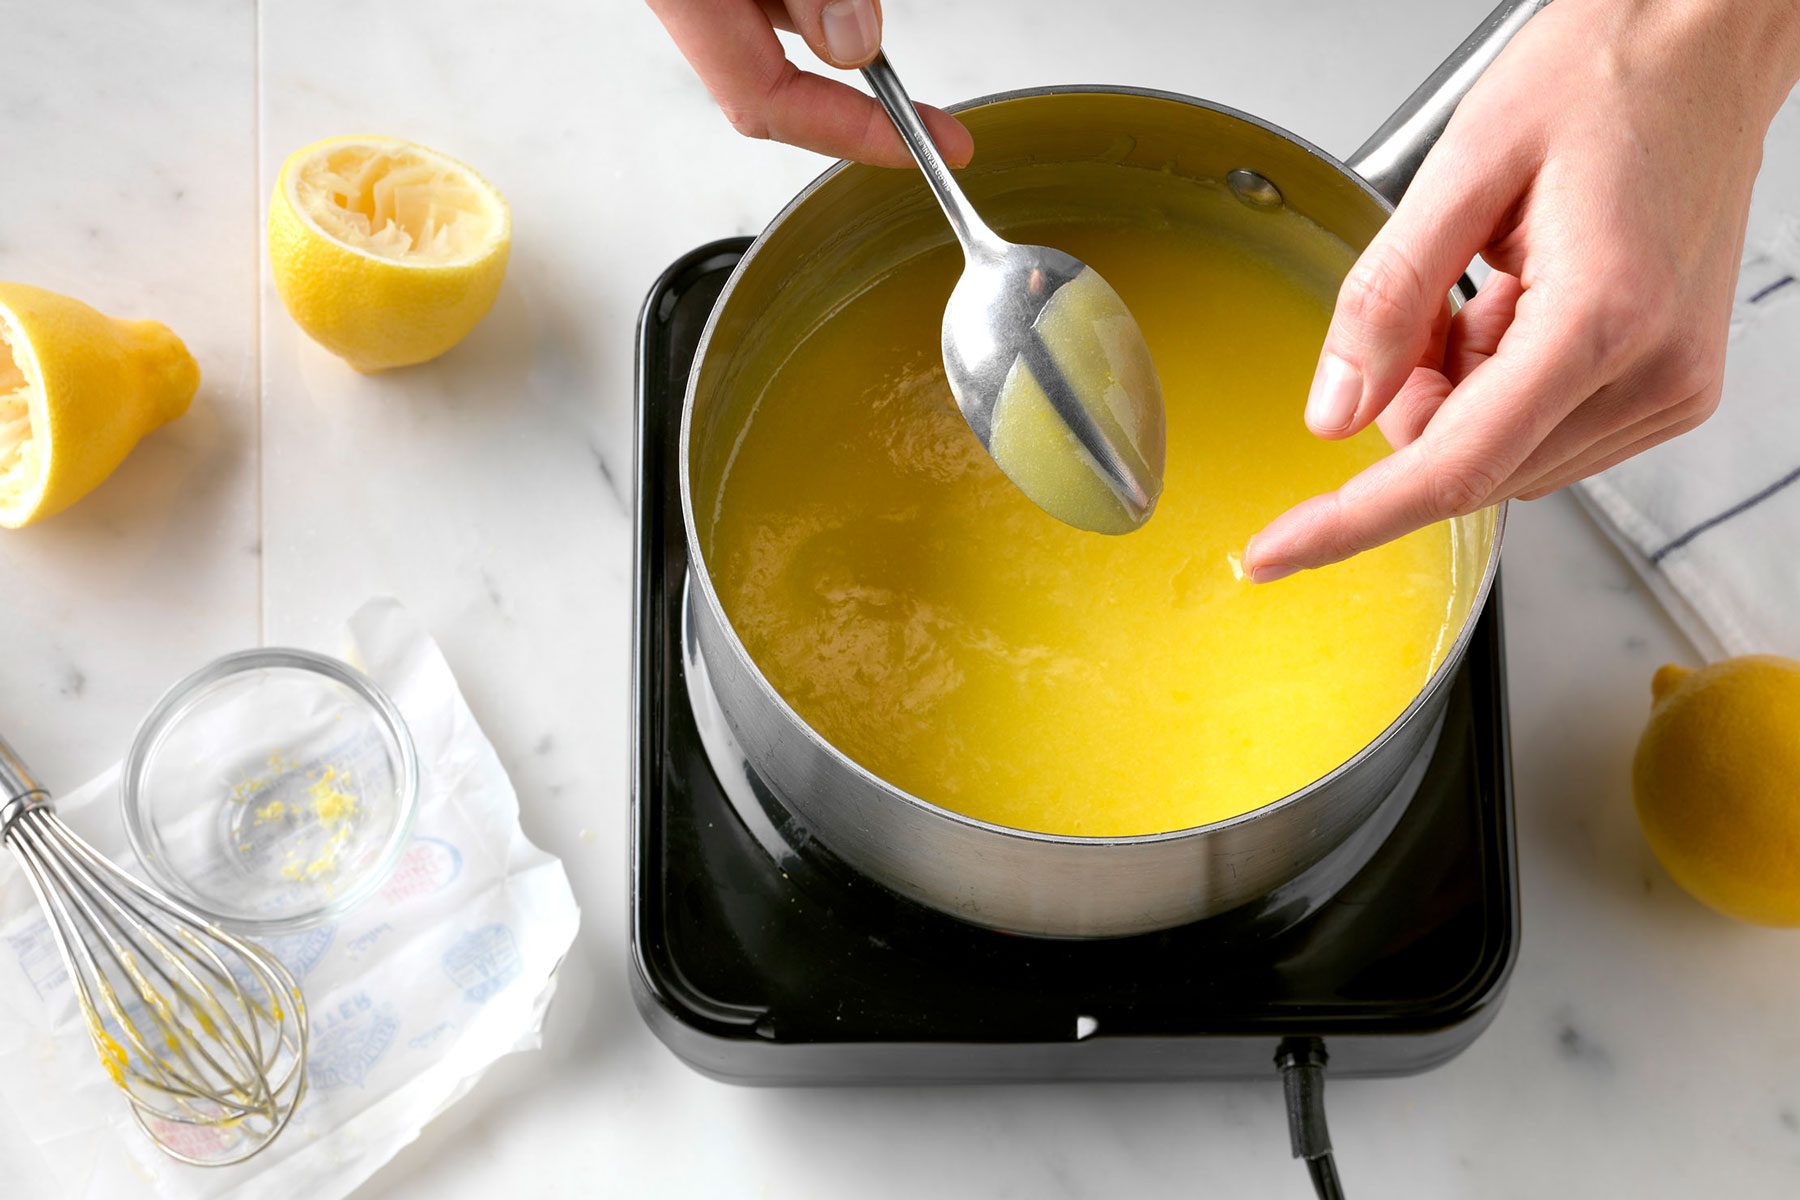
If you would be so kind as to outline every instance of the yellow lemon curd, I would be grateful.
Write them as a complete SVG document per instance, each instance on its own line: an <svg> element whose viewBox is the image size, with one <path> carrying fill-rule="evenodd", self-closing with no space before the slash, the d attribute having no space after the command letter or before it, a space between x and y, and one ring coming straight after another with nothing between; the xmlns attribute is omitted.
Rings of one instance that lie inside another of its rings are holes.
<svg viewBox="0 0 1800 1200"><path fill-rule="evenodd" d="M1329 281L1304 282L1225 235L1201 229L1146 232L1096 223L1010 230L1008 236L1057 246L1091 264L1130 305L1152 352L1168 415L1163 498L1145 527L1119 537L1079 531L1042 512L998 470L958 413L941 372L938 321L958 265L949 250L917 257L834 312L792 350L757 399L728 466L704 550L726 612L753 659L798 715L850 758L904 790L971 817L1035 832L1088 836L1149 835L1219 821L1270 803L1328 773L1374 739L1414 698L1453 639L1457 617L1451 527L1439 524L1339 565L1259 587L1243 579L1237 560L1250 535L1293 503L1335 487L1388 449L1374 430L1342 442L1319 441L1302 426L1303 399L1330 311Z"/></svg>

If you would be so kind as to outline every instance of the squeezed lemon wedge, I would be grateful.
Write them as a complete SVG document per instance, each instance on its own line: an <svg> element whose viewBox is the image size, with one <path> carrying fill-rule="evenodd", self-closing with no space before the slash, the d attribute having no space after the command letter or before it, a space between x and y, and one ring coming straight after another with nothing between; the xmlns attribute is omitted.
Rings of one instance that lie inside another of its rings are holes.
<svg viewBox="0 0 1800 1200"><path fill-rule="evenodd" d="M0 527L19 528L69 507L105 480L145 435L185 412L199 384L199 369L184 345L168 328L154 321L112 318L75 299L24 284L0 282Z"/></svg>
<svg viewBox="0 0 1800 1200"><path fill-rule="evenodd" d="M461 341L489 311L498 293L508 257L511 232L510 212L500 193L465 164L426 147L400 139L362 136L328 139L297 150L283 165L270 204L268 235L273 278L287 311L307 334L361 372L372 372L423 362L439 356Z"/></svg>

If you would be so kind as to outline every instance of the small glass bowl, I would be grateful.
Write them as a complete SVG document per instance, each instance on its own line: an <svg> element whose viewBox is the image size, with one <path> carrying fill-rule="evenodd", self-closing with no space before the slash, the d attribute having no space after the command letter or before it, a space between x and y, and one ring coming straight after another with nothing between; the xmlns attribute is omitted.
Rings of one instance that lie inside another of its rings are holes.
<svg viewBox="0 0 1800 1200"><path fill-rule="evenodd" d="M397 707L369 678L336 659L300 650L275 648L226 655L179 682L164 695L141 723L121 773L122 815L132 850L153 881L202 915L244 933L264 936L297 932L344 913L384 884L407 844L418 805L419 772L414 742Z"/></svg>

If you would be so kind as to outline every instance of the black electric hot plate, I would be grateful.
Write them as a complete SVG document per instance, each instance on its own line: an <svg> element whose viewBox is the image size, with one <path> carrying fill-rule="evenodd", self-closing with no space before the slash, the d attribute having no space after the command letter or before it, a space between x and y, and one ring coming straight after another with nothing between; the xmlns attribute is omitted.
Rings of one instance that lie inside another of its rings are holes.
<svg viewBox="0 0 1800 1200"><path fill-rule="evenodd" d="M846 869L817 845L770 854L730 804L701 745L687 697L680 642L687 561L677 482L677 432L690 363L705 321L749 238L715 242L683 256L654 285L642 314L638 352L632 942L634 995L648 1025L685 1062L716 1079L759 1084L1268 1077L1283 1039L1322 1038L1335 1076L1406 1074L1441 1064L1471 1042L1496 1014L1517 950L1519 914L1499 589L1494 589L1453 686L1443 733L1420 788L1392 834L1349 885L1299 925L1267 940L1224 936L1209 922L1125 939L1056 942L977 928L903 899Z"/></svg>

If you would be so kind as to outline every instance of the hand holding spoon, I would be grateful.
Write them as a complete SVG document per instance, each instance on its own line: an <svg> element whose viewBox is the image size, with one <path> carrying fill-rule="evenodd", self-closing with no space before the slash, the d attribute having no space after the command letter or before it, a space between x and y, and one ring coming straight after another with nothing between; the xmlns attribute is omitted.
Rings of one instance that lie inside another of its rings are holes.
<svg viewBox="0 0 1800 1200"><path fill-rule="evenodd" d="M919 165L965 253L965 268L947 303L942 328L942 350L947 379L960 409L980 441L1011 480L1047 513L1079 528L1115 535L1133 531L1148 520L1162 489L1165 433L1161 387L1141 332L1119 296L1097 273L1070 255L1049 247L1009 243L984 223L954 179L883 53L862 72Z"/></svg>

